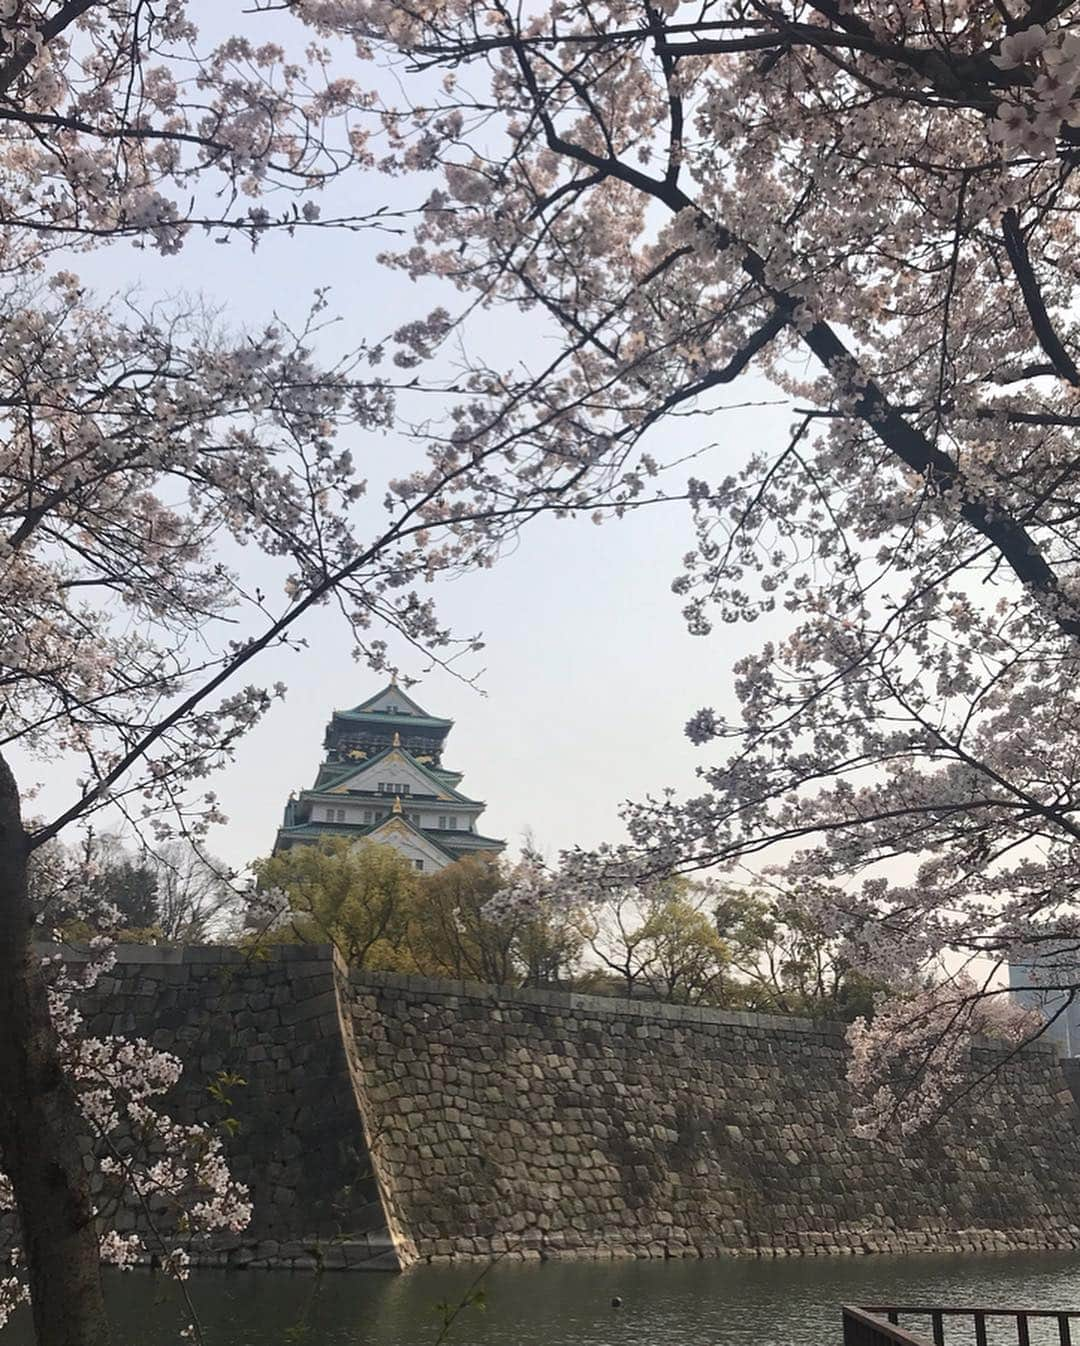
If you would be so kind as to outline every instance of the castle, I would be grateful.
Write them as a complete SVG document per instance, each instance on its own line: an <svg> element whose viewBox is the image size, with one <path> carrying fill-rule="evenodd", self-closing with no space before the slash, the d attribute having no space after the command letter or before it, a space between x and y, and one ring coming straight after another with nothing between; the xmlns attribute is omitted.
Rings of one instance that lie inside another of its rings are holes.
<svg viewBox="0 0 1080 1346"><path fill-rule="evenodd" d="M431 716L398 686L395 678L379 692L353 709L334 711L324 739L325 756L313 786L288 801L274 847L275 853L328 836L341 836L394 846L419 871L435 872L468 854L499 854L506 842L481 835L476 824L486 805L459 792L462 774L442 766L442 751L454 721Z"/></svg>

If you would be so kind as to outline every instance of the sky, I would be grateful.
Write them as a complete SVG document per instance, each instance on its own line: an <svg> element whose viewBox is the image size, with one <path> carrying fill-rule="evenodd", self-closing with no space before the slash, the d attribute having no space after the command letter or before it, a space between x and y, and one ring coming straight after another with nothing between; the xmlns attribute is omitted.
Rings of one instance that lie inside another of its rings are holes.
<svg viewBox="0 0 1080 1346"><path fill-rule="evenodd" d="M673 503L597 527L586 521L541 520L527 528L516 549L493 569L436 584L439 614L458 633L482 632L487 646L475 663L476 687L438 670L425 675L411 693L430 713L455 720L443 761L464 774L463 791L488 803L481 830L517 848L528 831L545 853L621 839L620 804L669 787L693 791L695 769L711 761L709 750L694 748L682 733L685 722L702 706L732 712L732 664L776 631L743 625L701 639L687 634L671 584L694 540L687 506ZM226 246L196 237L178 256L165 259L122 243L65 263L103 294L136 286L144 297L198 293L231 325L258 325L274 313L300 322L317 287L330 285L330 310L342 319L324 339L328 356L422 315L436 302L455 300L432 286L418 286L375 262L385 237L317 231L267 239L254 254L239 238ZM213 834L210 849L237 868L270 851L288 793L312 785L330 712L363 702L385 681L353 661L351 634L330 609L317 609L300 629L307 651L267 653L250 674L262 685L286 682L288 695L239 746L235 761L211 782L230 821ZM789 418L783 405L731 410L698 426L684 420L663 433L689 437L680 452L696 447L698 436L717 444L691 471L707 478L730 472L753 449L782 438ZM347 443L372 479L390 478L414 459L416 448L391 434L354 436ZM35 808L48 815L73 801L70 763L15 763L20 778L43 786ZM358 176L330 204L346 213L423 197L416 188ZM777 399L777 394L753 375L732 390L731 402ZM537 364L545 352L524 326L512 336L521 359ZM509 338L502 315L485 332L482 317L475 338L505 351ZM391 644L405 676L420 676L425 665L420 657Z"/></svg>

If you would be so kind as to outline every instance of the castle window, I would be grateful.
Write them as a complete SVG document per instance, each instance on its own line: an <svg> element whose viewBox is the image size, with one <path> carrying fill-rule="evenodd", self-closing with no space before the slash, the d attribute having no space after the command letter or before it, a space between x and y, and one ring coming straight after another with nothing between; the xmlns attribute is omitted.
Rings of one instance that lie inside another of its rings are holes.
<svg viewBox="0 0 1080 1346"><path fill-rule="evenodd" d="M411 787L407 784L401 784L396 787L397 792L403 795L409 795L411 792Z"/></svg>
<svg viewBox="0 0 1080 1346"><path fill-rule="evenodd" d="M337 822L345 822L345 811L342 807L337 810Z"/></svg>
<svg viewBox="0 0 1080 1346"><path fill-rule="evenodd" d="M373 821L373 811L370 809L365 809L363 815L364 823L368 824Z"/></svg>
<svg viewBox="0 0 1080 1346"><path fill-rule="evenodd" d="M415 859L414 862L415 870L422 871L424 867L424 863L422 859Z"/></svg>
<svg viewBox="0 0 1080 1346"><path fill-rule="evenodd" d="M438 828L445 831L447 824L447 820L445 815L438 815Z"/></svg>

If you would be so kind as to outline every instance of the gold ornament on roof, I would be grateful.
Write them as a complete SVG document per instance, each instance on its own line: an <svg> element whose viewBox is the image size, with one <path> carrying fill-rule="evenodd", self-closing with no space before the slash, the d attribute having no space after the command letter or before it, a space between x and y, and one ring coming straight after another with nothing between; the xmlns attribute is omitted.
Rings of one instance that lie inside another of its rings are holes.
<svg viewBox="0 0 1080 1346"><path fill-rule="evenodd" d="M396 730L393 735L392 746L399 749L401 746L400 733Z"/></svg>
<svg viewBox="0 0 1080 1346"><path fill-rule="evenodd" d="M401 814L402 810L401 799L399 795L395 795L392 810L393 814Z"/></svg>

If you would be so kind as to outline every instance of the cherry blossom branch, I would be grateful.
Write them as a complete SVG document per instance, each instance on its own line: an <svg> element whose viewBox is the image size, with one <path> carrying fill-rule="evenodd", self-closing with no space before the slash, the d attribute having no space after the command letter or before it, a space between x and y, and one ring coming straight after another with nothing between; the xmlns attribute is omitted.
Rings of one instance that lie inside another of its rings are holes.
<svg viewBox="0 0 1080 1346"><path fill-rule="evenodd" d="M1003 212L1001 228L1007 254L1011 263L1031 319L1032 327L1040 345L1058 374L1073 386L1080 386L1080 371L1055 332L1041 294L1016 212L1012 209Z"/></svg>

